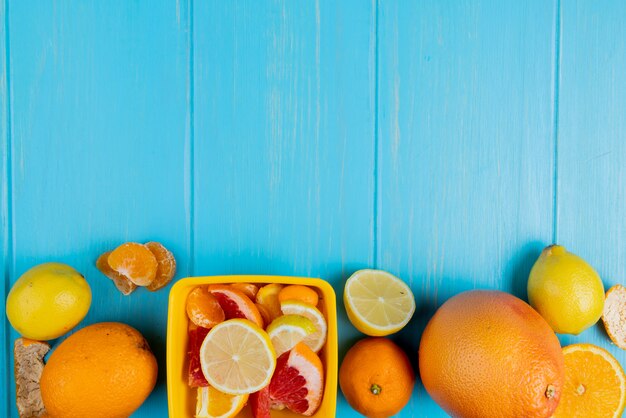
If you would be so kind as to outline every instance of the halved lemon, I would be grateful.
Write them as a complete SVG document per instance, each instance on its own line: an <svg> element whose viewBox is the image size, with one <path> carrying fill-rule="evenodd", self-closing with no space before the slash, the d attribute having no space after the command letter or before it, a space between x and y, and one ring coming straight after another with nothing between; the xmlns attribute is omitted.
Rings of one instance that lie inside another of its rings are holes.
<svg viewBox="0 0 626 418"><path fill-rule="evenodd" d="M255 392L268 385L276 365L276 355L268 334L257 325L246 319L231 319L218 324L209 331L200 348L200 359L202 372L211 386L224 393L235 395Z"/></svg>
<svg viewBox="0 0 626 418"><path fill-rule="evenodd" d="M316 328L312 321L308 318L300 315L282 315L273 321L267 328L267 332L273 344L277 357L290 350L309 335L315 332Z"/></svg>
<svg viewBox="0 0 626 418"><path fill-rule="evenodd" d="M413 294L408 285L398 278L387 272L379 270L366 269L355 272L346 282L344 292L344 302L349 319L356 328L363 333L370 336L385 336L401 330L410 320L415 310L415 302Z"/></svg>
<svg viewBox="0 0 626 418"><path fill-rule="evenodd" d="M301 315L311 320L316 328L315 332L307 336L303 341L310 348L317 353L325 344L327 336L327 323L325 317L318 309L304 302L293 300L282 301L280 305L282 313L286 315Z"/></svg>
<svg viewBox="0 0 626 418"><path fill-rule="evenodd" d="M565 381L560 401L552 418L588 418L595 417L618 418L622 416L626 402L626 377L622 368L616 359L607 350L591 344L575 344L562 348L565 360Z"/></svg>
<svg viewBox="0 0 626 418"><path fill-rule="evenodd" d="M237 395L231 395L223 393L212 387L198 387L196 410L195 418L233 418L243 409L248 399L249 394Z"/></svg>

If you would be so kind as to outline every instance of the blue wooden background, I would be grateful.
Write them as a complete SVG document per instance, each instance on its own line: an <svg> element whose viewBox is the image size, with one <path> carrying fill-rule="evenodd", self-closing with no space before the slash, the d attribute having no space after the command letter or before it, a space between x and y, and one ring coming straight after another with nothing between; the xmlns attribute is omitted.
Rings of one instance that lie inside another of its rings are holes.
<svg viewBox="0 0 626 418"><path fill-rule="evenodd" d="M343 280L363 266L387 269L410 283L417 300L416 318L396 337L415 362L420 333L434 309L455 293L472 288L499 288L524 298L528 271L543 246L557 241L592 262L608 286L626 281L626 3L619 0L486 0L150 1L62 1L0 0L0 266L4 271L3 299L17 277L36 263L55 260L69 263L85 274L95 296L85 323L117 319L143 331L161 362L159 387L134 416L166 416L164 351L167 291L122 296L93 266L98 254L128 240L159 240L174 251L179 263L178 276L248 273L319 276L333 283L341 298ZM2 320L0 409L15 418L11 346L16 333ZM445 417L419 385L401 417ZM585 341L608 347L625 366L626 354L610 345L599 325L577 337L562 337L562 343ZM340 356L359 337L340 306ZM340 396L337 417L358 417Z"/></svg>

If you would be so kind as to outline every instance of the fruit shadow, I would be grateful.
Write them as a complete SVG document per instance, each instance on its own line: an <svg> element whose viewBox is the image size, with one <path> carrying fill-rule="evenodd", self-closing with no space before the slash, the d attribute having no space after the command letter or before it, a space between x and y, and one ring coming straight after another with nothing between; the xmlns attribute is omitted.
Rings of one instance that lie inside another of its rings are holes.
<svg viewBox="0 0 626 418"><path fill-rule="evenodd" d="M509 280L508 286L512 294L523 300L527 301L527 284L530 272L534 264L547 244L541 241L532 241L527 243L517 250L505 268L504 278Z"/></svg>

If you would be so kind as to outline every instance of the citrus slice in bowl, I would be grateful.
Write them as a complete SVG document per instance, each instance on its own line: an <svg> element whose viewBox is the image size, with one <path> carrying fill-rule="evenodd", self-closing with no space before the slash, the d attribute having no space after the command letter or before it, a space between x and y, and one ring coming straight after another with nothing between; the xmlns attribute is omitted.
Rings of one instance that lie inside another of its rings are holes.
<svg viewBox="0 0 626 418"><path fill-rule="evenodd" d="M200 286L192 290L187 297L186 304L186 311L189 319L197 326L209 329L226 319L225 314L216 297L208 291L206 287Z"/></svg>
<svg viewBox="0 0 626 418"><path fill-rule="evenodd" d="M385 336L401 330L410 320L415 310L415 302L413 294L408 285L398 278L385 271L366 269L355 272L346 282L344 290L344 304L350 321L359 331L370 336Z"/></svg>
<svg viewBox="0 0 626 418"><path fill-rule="evenodd" d="M315 307L318 303L319 297L316 291L311 288L307 286L301 285L289 285L280 290L278 294L278 298L280 302L288 300L299 300Z"/></svg>
<svg viewBox="0 0 626 418"><path fill-rule="evenodd" d="M256 295L256 303L263 306L268 313L272 321L281 315L280 302L278 298L279 292L283 289L283 285L278 283L271 283L264 286L259 289Z"/></svg>
<svg viewBox="0 0 626 418"><path fill-rule="evenodd" d="M320 359L305 343L299 343L291 350L278 357L276 370L269 386L270 398L273 406L279 409L285 407L296 413L308 416L313 415L321 403L324 384L323 366Z"/></svg>
<svg viewBox="0 0 626 418"><path fill-rule="evenodd" d="M618 418L622 416L626 402L626 376L618 361L607 350L591 344L574 344L562 348L565 360L565 382L560 401L552 418L578 418L597 417Z"/></svg>
<svg viewBox="0 0 626 418"><path fill-rule="evenodd" d="M263 319L257 307L253 301L241 291L226 285L209 285L208 290L218 301L218 302L225 314L226 319L232 319L241 318L250 320L260 327L264 326Z"/></svg>
<svg viewBox="0 0 626 418"><path fill-rule="evenodd" d="M268 334L253 322L246 319L232 319L223 322L212 328L205 338L200 349L200 361L202 371L209 384L224 393L236 395L253 393L265 387L270 381L276 365L276 355Z"/></svg>
<svg viewBox="0 0 626 418"><path fill-rule="evenodd" d="M248 401L249 394L237 395L231 395L223 393L212 387L200 387L197 389L196 418L233 418L241 411Z"/></svg>
<svg viewBox="0 0 626 418"><path fill-rule="evenodd" d="M312 321L308 318L300 315L282 315L273 321L266 330L274 347L277 357L285 352L290 350L297 344L305 339L309 335L315 332L316 328Z"/></svg>
<svg viewBox="0 0 626 418"><path fill-rule="evenodd" d="M304 302L292 300L288 300L280 303L282 313L285 315L298 315L303 316L311 320L316 329L313 333L306 336L303 342L315 352L319 352L326 342L327 334L327 323L323 314L316 308Z"/></svg>

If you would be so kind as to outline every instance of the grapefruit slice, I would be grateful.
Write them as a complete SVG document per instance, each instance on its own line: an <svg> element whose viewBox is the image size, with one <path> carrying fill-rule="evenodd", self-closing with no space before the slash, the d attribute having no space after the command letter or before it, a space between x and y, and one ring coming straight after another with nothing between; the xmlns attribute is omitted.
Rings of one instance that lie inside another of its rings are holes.
<svg viewBox="0 0 626 418"><path fill-rule="evenodd" d="M232 319L221 323L212 328L205 338L200 349L200 360L202 371L209 384L224 393L236 395L241 394L248 394L258 391L268 385L276 365L276 358L274 349L267 333L254 323L245 319Z"/></svg>
<svg viewBox="0 0 626 418"><path fill-rule="evenodd" d="M251 394L249 397L249 403L253 418L271 418L270 407L269 387L265 387L259 391Z"/></svg>
<svg viewBox="0 0 626 418"><path fill-rule="evenodd" d="M242 410L248 400L248 395L229 395L221 392L210 386L198 388L195 418L233 418Z"/></svg>
<svg viewBox="0 0 626 418"><path fill-rule="evenodd" d="M279 408L283 406L296 413L308 416L313 415L321 404L323 388L323 367L320 358L304 343L299 343L290 351L285 353L278 358L276 368L269 387L270 398L273 404Z"/></svg>
<svg viewBox="0 0 626 418"><path fill-rule="evenodd" d="M208 290L217 300L225 314L226 319L248 319L260 327L264 327L263 319L257 307L252 300L241 291L234 288L228 285L209 285Z"/></svg>
<svg viewBox="0 0 626 418"><path fill-rule="evenodd" d="M200 348L204 339L210 330L199 326L198 326L191 322L190 321L188 328L188 350L187 355L189 363L188 384L191 387L205 387L209 385L202 372L200 360Z"/></svg>

